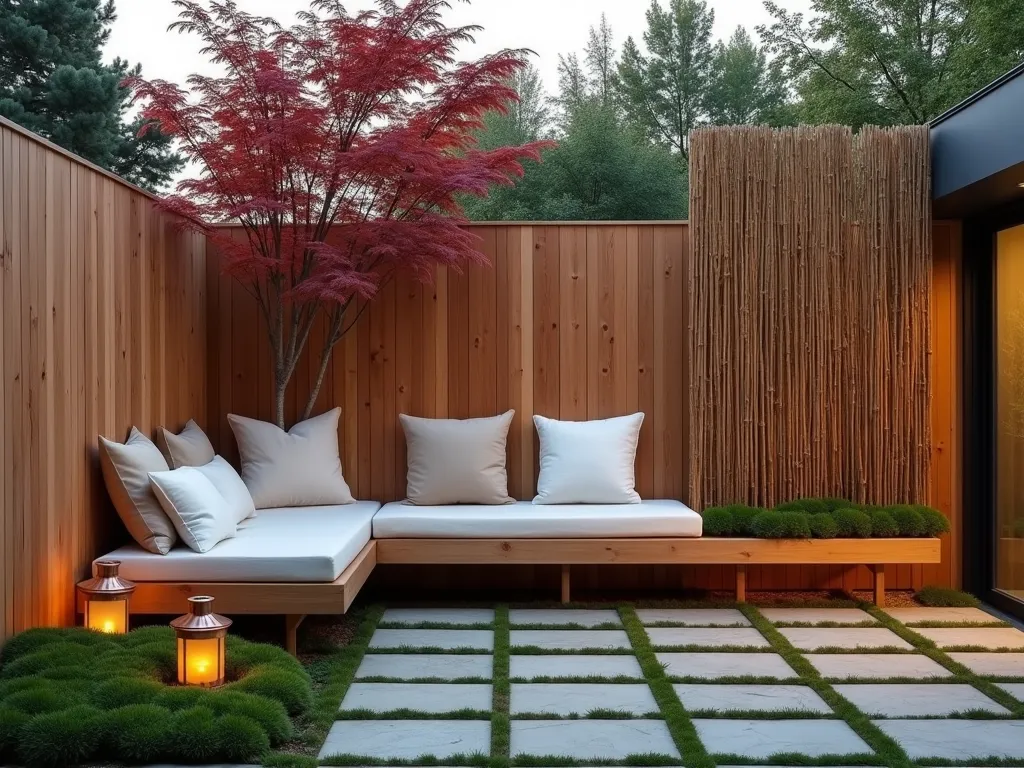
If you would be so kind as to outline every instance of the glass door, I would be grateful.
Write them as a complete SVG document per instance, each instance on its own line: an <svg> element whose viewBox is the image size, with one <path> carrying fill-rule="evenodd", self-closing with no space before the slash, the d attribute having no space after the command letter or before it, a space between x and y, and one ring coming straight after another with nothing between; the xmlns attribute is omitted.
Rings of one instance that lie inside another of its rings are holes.
<svg viewBox="0 0 1024 768"><path fill-rule="evenodd" d="M1024 605L1024 224L997 232L994 282L995 308L994 316L995 450L995 508L992 579L995 591Z"/></svg>

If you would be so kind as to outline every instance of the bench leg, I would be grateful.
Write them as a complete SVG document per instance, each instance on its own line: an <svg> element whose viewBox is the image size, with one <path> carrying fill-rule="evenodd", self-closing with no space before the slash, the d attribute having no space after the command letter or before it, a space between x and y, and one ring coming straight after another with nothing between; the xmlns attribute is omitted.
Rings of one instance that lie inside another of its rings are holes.
<svg viewBox="0 0 1024 768"><path fill-rule="evenodd" d="M873 573L874 593L874 604L880 607L884 607L885 603L885 565L872 565L871 569Z"/></svg>
<svg viewBox="0 0 1024 768"><path fill-rule="evenodd" d="M570 565L561 565L561 602L564 604L570 602Z"/></svg>
<svg viewBox="0 0 1024 768"><path fill-rule="evenodd" d="M746 603L746 565L736 565L736 601L739 603Z"/></svg>
<svg viewBox="0 0 1024 768"><path fill-rule="evenodd" d="M285 615L285 645L287 652L294 656L297 656L297 629L306 617L306 615Z"/></svg>

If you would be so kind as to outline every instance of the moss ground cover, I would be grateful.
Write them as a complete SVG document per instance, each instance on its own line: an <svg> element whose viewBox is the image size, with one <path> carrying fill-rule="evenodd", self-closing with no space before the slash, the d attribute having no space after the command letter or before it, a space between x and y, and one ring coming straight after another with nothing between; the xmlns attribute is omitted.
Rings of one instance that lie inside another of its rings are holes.
<svg viewBox="0 0 1024 768"><path fill-rule="evenodd" d="M292 717L303 716L313 703L310 677L298 661L279 648L229 637L227 656L227 686L213 690L176 686L176 652L173 631L165 627L145 627L121 636L102 635L82 628L29 630L8 640L0 656L0 761L50 768L87 762L153 763L252 762L295 736Z"/></svg>
<svg viewBox="0 0 1024 768"><path fill-rule="evenodd" d="M857 538L934 537L949 531L949 521L935 509L920 505L862 505L834 498L819 499L807 498L786 502L770 509L735 504L708 508L702 514L705 535L714 537L749 536L760 538Z"/></svg>

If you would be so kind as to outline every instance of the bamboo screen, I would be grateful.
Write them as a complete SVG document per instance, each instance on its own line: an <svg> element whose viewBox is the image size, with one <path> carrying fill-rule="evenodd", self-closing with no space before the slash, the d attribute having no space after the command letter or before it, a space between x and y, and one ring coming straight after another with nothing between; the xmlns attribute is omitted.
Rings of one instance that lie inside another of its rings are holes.
<svg viewBox="0 0 1024 768"><path fill-rule="evenodd" d="M873 503L924 502L928 497L930 462L930 195L928 134L926 127L864 128L857 135L842 127L761 128L732 127L695 130L691 140L690 175L692 254L690 277L690 416L691 502L698 510L713 504L743 502L768 506L799 496L838 496Z"/></svg>

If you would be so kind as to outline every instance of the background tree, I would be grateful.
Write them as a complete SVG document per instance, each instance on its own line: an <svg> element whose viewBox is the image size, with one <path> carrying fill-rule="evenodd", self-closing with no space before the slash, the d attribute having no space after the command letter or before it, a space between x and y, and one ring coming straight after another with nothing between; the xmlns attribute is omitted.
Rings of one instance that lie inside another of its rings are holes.
<svg viewBox="0 0 1024 768"><path fill-rule="evenodd" d="M230 271L254 297L267 329L274 376L274 419L283 428L285 393L314 324L324 322L326 329L315 376L301 419L310 416L335 345L357 321L368 300L399 270L430 281L435 264L457 267L483 260L475 236L465 230L460 198L485 194L493 184L508 184L521 172L520 159L538 157L540 144L481 150L474 139L486 112L504 109L517 93L507 84L525 65L525 52L505 50L467 63L455 64L458 49L479 28L446 26L441 17L447 0L409 0L403 5L384 0L375 11L349 15L339 3L316 0L291 29L241 11L234 3L213 3L210 10L191 0L174 0L181 11L177 29L197 34L224 73L216 79L193 74L188 93L172 83L131 78L145 117L181 141L185 155L201 168L200 176L180 182L164 206L180 214L216 246ZM239 221L245 239L236 239L208 222Z"/></svg>
<svg viewBox="0 0 1024 768"><path fill-rule="evenodd" d="M589 77L590 91L605 105L611 104L614 97L616 58L614 43L614 36L605 14L602 13L598 26L591 26L584 52L584 59Z"/></svg>
<svg viewBox="0 0 1024 768"><path fill-rule="evenodd" d="M642 53L632 37L627 39L618 68L619 89L623 105L631 122L642 128L653 141L668 146L686 159L688 154L688 135L707 115L707 86L713 75L713 53L711 39L714 15L703 0L670 0L668 9L663 9L657 0L653 0L646 14L648 27L643 36L647 54Z"/></svg>
<svg viewBox="0 0 1024 768"><path fill-rule="evenodd" d="M710 123L722 125L763 124L776 125L793 122L795 116L791 114L791 105L787 104L787 91L784 73L769 61L765 50L755 44L746 30L740 25L727 42L719 41L714 48L712 62L712 75L707 86L706 109Z"/></svg>
<svg viewBox="0 0 1024 768"><path fill-rule="evenodd" d="M810 123L839 122L857 127L864 124L925 123L1024 59L1024 0L815 0L809 20L770 1L764 4L775 20L772 24L757 28L762 38L780 58L795 85L800 100L799 119Z"/></svg>
<svg viewBox="0 0 1024 768"><path fill-rule="evenodd" d="M108 66L101 62L102 49L109 37L109 29L116 17L113 0L0 0L0 114L138 185L154 190L164 186L181 166L181 158L174 153L169 138L153 130L140 139L141 120L125 118L130 102L130 91L119 84L126 75L139 75L139 67L131 68L120 59Z"/></svg>

